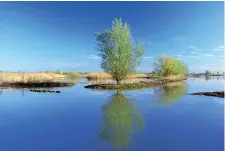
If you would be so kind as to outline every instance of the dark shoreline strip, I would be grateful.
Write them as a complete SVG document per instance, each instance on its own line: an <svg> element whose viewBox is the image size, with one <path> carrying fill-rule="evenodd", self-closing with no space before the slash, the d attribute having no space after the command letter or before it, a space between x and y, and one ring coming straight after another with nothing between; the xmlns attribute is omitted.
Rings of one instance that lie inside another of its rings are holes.
<svg viewBox="0 0 225 151"><path fill-rule="evenodd" d="M34 92L40 92L47 93L45 92L52 93L60 93L60 91L54 90L33 90L33 89L29 91Z"/></svg>
<svg viewBox="0 0 225 151"><path fill-rule="evenodd" d="M224 91L216 91L214 92L203 92L193 93L190 95L198 95L211 96L217 97L224 98Z"/></svg>
<svg viewBox="0 0 225 151"><path fill-rule="evenodd" d="M74 83L60 82L29 82L25 83L21 82L16 82L14 83L4 83L0 84L0 87L3 88L31 88L40 87L44 88L55 87L63 87L76 85Z"/></svg>
<svg viewBox="0 0 225 151"><path fill-rule="evenodd" d="M121 84L118 85L114 84L104 84L88 85L84 87L86 88L94 89L107 90L129 90L145 88L154 87L162 86L173 82L183 81L187 79L188 78L181 78L183 79L171 80L166 80L146 82L140 81L142 82L137 83Z"/></svg>

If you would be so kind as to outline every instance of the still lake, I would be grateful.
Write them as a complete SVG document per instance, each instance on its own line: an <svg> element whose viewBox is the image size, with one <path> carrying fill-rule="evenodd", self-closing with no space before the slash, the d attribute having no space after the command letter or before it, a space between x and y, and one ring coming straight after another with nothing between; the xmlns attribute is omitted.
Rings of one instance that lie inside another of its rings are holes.
<svg viewBox="0 0 225 151"><path fill-rule="evenodd" d="M176 83L160 88L148 88L136 90L122 91L93 90L84 88L89 82L84 79L77 80L78 84L72 87L57 88L62 92L58 94L52 93L38 93L26 91L17 91L5 90L0 93L0 151L107 151L123 150L126 151L224 151L224 99L215 97L187 95L188 93L214 91L224 91L224 77L212 77L210 78L189 78L183 83Z"/></svg>

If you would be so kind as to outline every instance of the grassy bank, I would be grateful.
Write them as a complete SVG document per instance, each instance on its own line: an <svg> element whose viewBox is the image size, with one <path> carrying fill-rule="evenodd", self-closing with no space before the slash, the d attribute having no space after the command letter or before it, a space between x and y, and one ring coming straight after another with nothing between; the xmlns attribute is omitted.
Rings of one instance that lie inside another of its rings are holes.
<svg viewBox="0 0 225 151"><path fill-rule="evenodd" d="M116 84L103 84L89 85L85 86L85 88L98 89L102 89L113 90L117 89L116 90L120 89L118 90L124 90L137 89L151 87L156 87L165 85L170 83L173 82L181 81L186 80L186 77L184 76L169 76L171 77L162 78L154 81L146 82L140 81L142 82L136 83L119 84L118 85Z"/></svg>

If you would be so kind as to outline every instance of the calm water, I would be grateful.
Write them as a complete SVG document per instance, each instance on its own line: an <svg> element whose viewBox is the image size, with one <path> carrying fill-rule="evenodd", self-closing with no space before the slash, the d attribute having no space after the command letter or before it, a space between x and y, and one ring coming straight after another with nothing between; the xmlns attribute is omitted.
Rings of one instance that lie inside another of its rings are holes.
<svg viewBox="0 0 225 151"><path fill-rule="evenodd" d="M209 97L205 96L198 96L184 95L188 93L208 91L222 91L224 88L224 79L214 77L210 79L200 78L190 78L184 83L174 83L162 88L150 88L128 91L104 91L85 89L83 86L87 84L87 80L82 79L81 83L69 88L60 88L61 94L38 93L22 91L12 91L8 90L0 93L0 151L102 151L126 150L130 151L223 151L224 143L224 102L222 98Z"/></svg>

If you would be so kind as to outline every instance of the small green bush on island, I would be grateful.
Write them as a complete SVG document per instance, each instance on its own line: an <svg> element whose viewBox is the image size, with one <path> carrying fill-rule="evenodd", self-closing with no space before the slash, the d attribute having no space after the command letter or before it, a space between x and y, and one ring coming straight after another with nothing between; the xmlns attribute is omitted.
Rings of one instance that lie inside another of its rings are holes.
<svg viewBox="0 0 225 151"><path fill-rule="evenodd" d="M171 58L173 57L162 55L164 56L160 56L155 59L154 66L154 73L156 73L162 76L179 75L184 75L188 73L188 69L187 65L186 65L178 60L179 59Z"/></svg>

